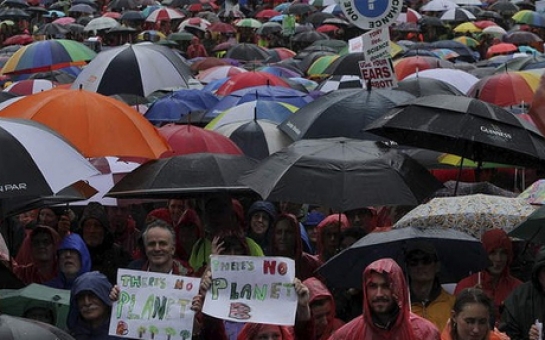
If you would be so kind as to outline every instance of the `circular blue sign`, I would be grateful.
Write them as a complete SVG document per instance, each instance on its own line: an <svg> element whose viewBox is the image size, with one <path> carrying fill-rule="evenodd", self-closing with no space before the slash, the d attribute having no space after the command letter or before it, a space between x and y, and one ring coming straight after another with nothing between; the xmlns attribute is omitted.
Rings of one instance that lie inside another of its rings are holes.
<svg viewBox="0 0 545 340"><path fill-rule="evenodd" d="M355 0L354 3L355 7L364 17L368 17L375 18L381 16L389 9L390 5L389 1L379 0Z"/></svg>

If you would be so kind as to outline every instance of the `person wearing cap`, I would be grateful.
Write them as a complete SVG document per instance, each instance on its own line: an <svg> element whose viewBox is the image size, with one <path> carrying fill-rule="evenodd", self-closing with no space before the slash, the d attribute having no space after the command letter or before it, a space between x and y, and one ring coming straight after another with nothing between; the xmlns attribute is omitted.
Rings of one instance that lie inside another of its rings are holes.
<svg viewBox="0 0 545 340"><path fill-rule="evenodd" d="M315 210L308 213L306 219L302 222L307 233L311 247L312 252L311 250L310 254L314 254L317 244L317 233L316 228L320 222L324 220L326 216L322 213L316 210Z"/></svg>
<svg viewBox="0 0 545 340"><path fill-rule="evenodd" d="M442 288L438 278L440 263L434 245L426 241L416 241L409 244L405 253L405 260L408 272L412 312L432 322L438 329L442 330L445 326L451 316L451 312L455 302L455 297Z"/></svg>
<svg viewBox="0 0 545 340"><path fill-rule="evenodd" d="M248 211L249 228L247 232L248 236L258 244L267 255L269 246L269 230L276 218L276 209L274 205L267 201L255 201L250 207Z"/></svg>

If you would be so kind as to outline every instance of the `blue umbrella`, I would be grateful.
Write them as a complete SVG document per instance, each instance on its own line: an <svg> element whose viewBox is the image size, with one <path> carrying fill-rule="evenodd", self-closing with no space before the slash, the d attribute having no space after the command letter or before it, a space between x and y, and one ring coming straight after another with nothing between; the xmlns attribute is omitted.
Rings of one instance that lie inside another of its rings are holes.
<svg viewBox="0 0 545 340"><path fill-rule="evenodd" d="M292 4L288 2L286 3L282 3L278 5L273 9L278 12L282 12L286 9Z"/></svg>
<svg viewBox="0 0 545 340"><path fill-rule="evenodd" d="M282 15L278 15L273 17L269 19L269 22L282 22L285 16L287 15L283 14L280 14Z"/></svg>
<svg viewBox="0 0 545 340"><path fill-rule="evenodd" d="M228 80L229 80L229 76L225 78L217 79L210 82L204 86L202 90L204 91L213 92L215 91Z"/></svg>
<svg viewBox="0 0 545 340"><path fill-rule="evenodd" d="M266 72L280 77L291 78L296 77L300 77L303 75L302 74L290 69L278 66L266 66L258 68L258 71Z"/></svg>
<svg viewBox="0 0 545 340"><path fill-rule="evenodd" d="M256 119L264 119L280 124L299 108L285 103L273 101L261 100L257 100L237 105L225 111L212 120L205 128L212 130L223 125L241 121Z"/></svg>
<svg viewBox="0 0 545 340"><path fill-rule="evenodd" d="M207 110L218 102L218 98L209 92L194 89L188 90L182 90L176 91L159 99L152 104L144 116L151 122L154 123L177 122L180 118L192 112Z"/></svg>
<svg viewBox="0 0 545 340"><path fill-rule="evenodd" d="M294 106L300 108L311 102L314 99L306 93L289 88L274 86L257 86L239 90L232 93L222 99L212 108L208 111L205 117L214 118L224 111L232 107L246 102L258 100L265 100L286 103Z"/></svg>

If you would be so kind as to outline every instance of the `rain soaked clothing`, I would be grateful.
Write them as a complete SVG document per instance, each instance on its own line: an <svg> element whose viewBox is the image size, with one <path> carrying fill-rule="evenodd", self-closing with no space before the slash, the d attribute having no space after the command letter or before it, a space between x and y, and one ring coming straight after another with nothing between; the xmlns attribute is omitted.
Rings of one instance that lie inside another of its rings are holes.
<svg viewBox="0 0 545 340"><path fill-rule="evenodd" d="M504 332L513 340L517 340L528 339L528 333L531 326L537 318L542 323L545 319L545 289L540 285L538 277L539 271L545 267L545 249L542 249L538 254L532 270L531 280L515 288L505 301L499 329Z"/></svg>
<svg viewBox="0 0 545 340"><path fill-rule="evenodd" d="M312 307L313 302L323 299L326 299L330 301L330 312L327 317L327 325L321 334L316 334L316 340L324 340L328 339L333 332L341 327L345 324L342 320L336 318L335 313L335 302L333 296L329 291L325 285L318 279L314 277L306 279L303 283L309 290L309 303Z"/></svg>
<svg viewBox="0 0 545 340"><path fill-rule="evenodd" d="M63 239L58 249L57 254L63 250L76 250L80 255L81 268L77 275L78 277L83 274L89 272L91 269L91 258L89 252L85 243L81 237L77 234L70 234ZM63 273L59 271L56 278L52 280L45 283L45 285L55 288L64 289L71 289L74 282L74 280L70 280L65 277Z"/></svg>
<svg viewBox="0 0 545 340"><path fill-rule="evenodd" d="M295 237L295 250L292 258L295 262L295 276L303 281L315 275L314 272L321 264L318 258L303 251L302 239L299 230L299 223L294 215L290 214L282 214L277 218L276 222L272 225L270 234L271 236L271 256L279 256L281 255L275 240L275 233L279 221L284 220L289 221L289 225L293 228L293 233Z"/></svg>
<svg viewBox="0 0 545 340"><path fill-rule="evenodd" d="M265 324L247 323L243 328L239 334L236 340L257 340L257 336L261 330L263 330L266 325ZM295 340L291 327L281 326L275 326L279 328L282 336L281 340Z"/></svg>
<svg viewBox="0 0 545 340"><path fill-rule="evenodd" d="M472 275L460 281L455 288L454 296L464 289L474 287L480 283L481 288L485 294L491 298L494 302L495 308L495 322L498 323L500 319L500 311L505 300L514 289L522 283L521 281L511 275L509 271L509 266L513 259L513 253L512 242L504 231L500 229L493 229L486 232L482 235L482 242L486 252L489 254L500 248L507 250L508 259L505 267L496 283L495 278L486 270Z"/></svg>
<svg viewBox="0 0 545 340"><path fill-rule="evenodd" d="M365 269L363 275L364 288L363 315L356 318L339 329L328 339L333 340L365 340L369 339L376 340L440 340L440 334L436 327L429 321L410 312L409 298L406 281L402 270L394 260L388 258L378 260L372 263ZM389 327L380 327L374 319L370 304L367 299L366 286L373 272L379 273L387 276L390 283L390 288L397 303L397 308L395 317Z"/></svg>
<svg viewBox="0 0 545 340"><path fill-rule="evenodd" d="M412 312L430 321L440 330L444 328L451 315L451 313L456 297L448 293L442 288L438 280L435 281L428 301L416 301L411 298L411 307Z"/></svg>
<svg viewBox="0 0 545 340"><path fill-rule="evenodd" d="M339 224L340 228L338 238L338 242L340 242L340 231L341 231L349 227L349 222L345 214L333 214L328 216L318 224L316 228L317 234L317 245L316 254L320 261L324 263L336 254L326 254L324 247L324 228L332 224Z"/></svg>
<svg viewBox="0 0 545 340"><path fill-rule="evenodd" d="M451 322L449 321L443 330L441 334L441 340L456 340L451 336L452 328ZM490 331L486 337L482 340L502 340L503 338L502 336L494 331Z"/></svg>

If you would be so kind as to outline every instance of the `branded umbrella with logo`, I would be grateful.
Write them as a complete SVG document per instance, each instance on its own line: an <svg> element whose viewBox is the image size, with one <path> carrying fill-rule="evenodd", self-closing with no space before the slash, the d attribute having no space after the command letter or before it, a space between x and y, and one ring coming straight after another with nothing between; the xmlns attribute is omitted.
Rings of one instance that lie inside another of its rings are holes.
<svg viewBox="0 0 545 340"><path fill-rule="evenodd" d="M502 108L477 99L458 96L444 95L433 95L419 98L411 102L400 105L381 116L366 127L365 131L385 137L404 145L415 146L458 155L479 162L492 162L524 166L543 166L545 162L545 138L535 127Z"/></svg>

